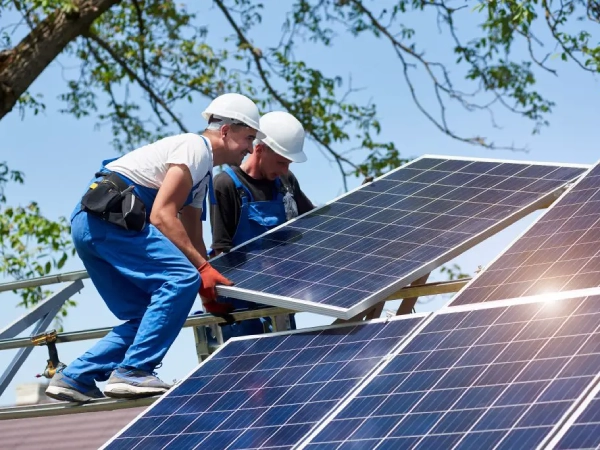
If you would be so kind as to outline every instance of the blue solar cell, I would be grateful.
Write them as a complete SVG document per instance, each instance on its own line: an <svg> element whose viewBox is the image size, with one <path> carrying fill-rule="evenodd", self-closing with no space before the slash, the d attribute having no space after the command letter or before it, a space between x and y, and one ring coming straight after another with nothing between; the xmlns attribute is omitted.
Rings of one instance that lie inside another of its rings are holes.
<svg viewBox="0 0 600 450"><path fill-rule="evenodd" d="M577 177L584 169L569 168L559 173L562 168L552 165L540 165L433 158L422 158L290 223L234 251L234 257L224 256L225 261L213 260L215 266L236 283L234 287L219 287L219 292L231 297L240 297L239 289L244 289L242 296L248 300L289 307L296 303L304 308L307 302L312 302L311 308L339 317L348 317L374 304L392 285L405 286L420 276L419 267L442 264L451 257L449 250L461 245L466 248L478 242L476 238L513 214L524 215L535 201L564 185L567 172ZM400 261L396 264L360 266L363 255ZM347 269L383 275L361 284L353 272L333 270ZM536 184L535 192L525 192L520 189ZM288 290L280 278L290 280ZM248 272L256 273L256 277L248 277ZM389 285L377 285L376 279ZM312 287L322 283L326 288ZM240 254L248 254L247 262Z"/></svg>
<svg viewBox="0 0 600 450"><path fill-rule="evenodd" d="M465 187L471 187L482 188L487 189L496 187L500 182L506 182L506 178L502 176L494 175L489 175L485 174L469 179L471 180L466 180ZM516 182L516 179L512 179L511 182ZM517 190L520 187L515 186Z"/></svg>
<svg viewBox="0 0 600 450"><path fill-rule="evenodd" d="M492 264L452 301L451 305L460 305L536 295L544 293L569 291L600 286L600 216L600 203L597 199L600 195L600 165L596 165L583 177L557 202ZM553 176L559 179L573 172L574 168L563 168L549 173L546 179L536 181L525 189L534 192L548 188L548 183L554 183Z"/></svg>
<svg viewBox="0 0 600 450"><path fill-rule="evenodd" d="M438 314L368 381L361 386L344 405L318 427L306 448L395 448L410 443L411 448L447 448L450 443L460 448L535 448L559 424L563 422L568 411L600 373L600 295L560 300L456 312L450 309ZM589 413L586 424L596 419L595 432L598 436L598 413Z"/></svg>
<svg viewBox="0 0 600 450"><path fill-rule="evenodd" d="M194 372L125 429L107 445L106 449L125 448L151 448L157 444L162 448L246 448L269 447L285 448L296 444L355 387L359 384L372 369L420 322L421 318L407 318L402 320L364 324L281 335L230 341Z"/></svg>
<svg viewBox="0 0 600 450"><path fill-rule="evenodd" d="M524 169L518 173L518 177L541 178L547 177L556 171L556 167L552 167L537 165L533 165Z"/></svg>
<svg viewBox="0 0 600 450"><path fill-rule="evenodd" d="M395 186L387 191L386 192L390 194L395 194L400 195L407 196L418 193L429 185L421 183L403 182L396 182Z"/></svg>
<svg viewBox="0 0 600 450"><path fill-rule="evenodd" d="M556 445L553 449L562 450L589 449L596 449L600 447L600 393L596 393L585 407L578 415L572 424L566 428Z"/></svg>
<svg viewBox="0 0 600 450"><path fill-rule="evenodd" d="M501 163L480 161L476 161L469 164L458 170L458 172L465 172L475 174L482 174L487 173L497 167L501 165Z"/></svg>

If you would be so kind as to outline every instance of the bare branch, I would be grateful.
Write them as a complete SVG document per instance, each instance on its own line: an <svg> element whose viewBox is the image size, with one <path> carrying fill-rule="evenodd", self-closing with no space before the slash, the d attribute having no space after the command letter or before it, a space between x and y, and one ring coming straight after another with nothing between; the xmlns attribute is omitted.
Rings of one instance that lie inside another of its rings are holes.
<svg viewBox="0 0 600 450"><path fill-rule="evenodd" d="M561 47L564 52L583 70L588 72L595 73L597 70L585 66L573 53L567 46L563 39L561 37L557 29L558 23L550 9L547 0L542 0L541 4L544 10L545 14L545 19L549 29L554 38L555 38ZM559 14L562 14L563 10L563 6L562 5ZM554 19L554 22L551 21Z"/></svg>
<svg viewBox="0 0 600 450"><path fill-rule="evenodd" d="M182 132L187 133L189 131L159 95L155 93L152 87L139 77L115 51L103 40L98 36L92 32L88 32L85 36L94 42L107 52L115 62L121 66L124 71L145 91L146 91L151 98L165 110L165 111L178 126Z"/></svg>
<svg viewBox="0 0 600 450"><path fill-rule="evenodd" d="M106 61L104 61L96 50L91 44L90 40L86 39L86 45L88 49L98 64L106 68L108 67ZM117 113L121 112L120 111L120 107L114 95L112 87L110 83L105 83L105 87L111 101ZM129 129L125 126L123 122L118 122L123 132L127 137L128 142L132 142L133 138L131 134Z"/></svg>
<svg viewBox="0 0 600 450"><path fill-rule="evenodd" d="M449 128L446 119L446 107L439 93L444 92L452 98L459 101L467 109L487 109L487 107L470 103L465 100L463 95L453 89L447 69L440 63L433 63L426 60L419 54L399 41L374 16L359 0L349 0L360 12L367 16L373 27L388 38L401 62L403 69L403 74L410 91L413 101L422 114L442 132L456 140L490 149L499 149L518 150L512 146L505 147L486 142L482 137L477 136L470 138L465 138L458 135ZM440 109L441 122L434 118L423 106L419 100L408 71L410 65L406 60L404 54L406 54L417 60L425 69L432 81L434 86L434 90ZM440 83L437 77L433 72L432 67L440 67L444 78L445 84ZM448 9L449 14L452 11ZM451 20L448 16L447 20Z"/></svg>
<svg viewBox="0 0 600 450"><path fill-rule="evenodd" d="M144 80L147 85L152 85L148 78L149 69L145 57L145 47L144 43L146 38L146 28L144 25L143 12L138 0L132 0L134 7L135 7L139 33L138 40L140 59ZM151 97L150 102L151 107L154 112L163 126L167 126L167 122L163 118L157 106L157 102Z"/></svg>
<svg viewBox="0 0 600 450"><path fill-rule="evenodd" d="M23 19L27 24L32 31L35 27L33 22L31 19L30 14L30 10L28 10L26 5L24 5L18 0L13 0L13 4L14 4L16 9L21 13Z"/></svg>
<svg viewBox="0 0 600 450"><path fill-rule="evenodd" d="M527 42L528 47L528 51L531 58L539 67L552 74L556 76L558 75L556 70L551 69L544 64L544 62L551 54L547 54L541 62L536 57L533 50L532 44L532 40L536 40L539 45L542 45L542 43L530 33L528 34L519 29L515 29L515 31L525 38Z"/></svg>
<svg viewBox="0 0 600 450"><path fill-rule="evenodd" d="M270 94L284 107L289 110L293 110L292 107L271 84L261 61L262 54L252 45L243 33L221 0L215 0L215 2L226 18L234 30L238 38L240 47L244 48L251 53L255 65L258 71L260 78ZM327 150L335 158L339 165L343 162L354 168L356 171L362 172L357 165L334 150L319 137L314 131L309 129L308 132L312 139ZM347 190L347 182L345 172L341 171L345 190Z"/></svg>

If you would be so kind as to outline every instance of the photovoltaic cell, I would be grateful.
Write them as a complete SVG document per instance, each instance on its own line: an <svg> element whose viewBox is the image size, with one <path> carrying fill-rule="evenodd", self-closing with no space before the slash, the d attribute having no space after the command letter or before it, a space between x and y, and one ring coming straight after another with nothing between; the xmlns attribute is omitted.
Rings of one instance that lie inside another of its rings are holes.
<svg viewBox="0 0 600 450"><path fill-rule="evenodd" d="M569 426L556 445L548 447L557 450L565 450L596 449L600 448L600 392L596 392L591 401L585 407L578 417L575 420L573 424Z"/></svg>
<svg viewBox="0 0 600 450"><path fill-rule="evenodd" d="M562 419L600 371L600 296L596 296L507 306L438 314L387 363L383 366L327 420L319 426L305 448L334 449L374 448L381 449L436 448L492 449L535 448Z"/></svg>
<svg viewBox="0 0 600 450"><path fill-rule="evenodd" d="M299 441L355 387L423 318L418 316L391 322L373 322L366 324L236 340L231 340L180 384L134 421L105 447L110 450L167 448L172 449L269 448L288 449Z"/></svg>
<svg viewBox="0 0 600 450"><path fill-rule="evenodd" d="M374 304L396 289L404 286L535 208L543 199L582 173L584 168L536 164L466 160L424 157L283 226L211 262L222 273L236 283L234 287L218 287L220 294L252 301L349 318Z"/></svg>
<svg viewBox="0 0 600 450"><path fill-rule="evenodd" d="M452 306L549 293L600 287L600 165L596 165L588 174L581 178L579 182L547 211L533 226L458 295L452 302Z"/></svg>

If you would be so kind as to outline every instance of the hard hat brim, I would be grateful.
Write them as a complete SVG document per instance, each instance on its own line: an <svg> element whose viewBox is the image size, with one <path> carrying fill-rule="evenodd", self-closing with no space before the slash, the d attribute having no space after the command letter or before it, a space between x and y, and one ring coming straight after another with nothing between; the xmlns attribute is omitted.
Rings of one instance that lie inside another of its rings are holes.
<svg viewBox="0 0 600 450"><path fill-rule="evenodd" d="M201 113L203 118L208 121L212 115L216 115L226 117L230 119L236 120L243 123L243 124L256 131L256 139L262 139L266 138L266 134L261 131L257 124L253 123L250 123L245 119L234 114L225 114L217 112L213 112L208 110L208 109Z"/></svg>
<svg viewBox="0 0 600 450"><path fill-rule="evenodd" d="M272 139L268 135L263 138L259 138L262 142L276 153L281 156L293 162L298 163L307 162L307 157L303 150L298 152L291 153L287 152L282 148Z"/></svg>

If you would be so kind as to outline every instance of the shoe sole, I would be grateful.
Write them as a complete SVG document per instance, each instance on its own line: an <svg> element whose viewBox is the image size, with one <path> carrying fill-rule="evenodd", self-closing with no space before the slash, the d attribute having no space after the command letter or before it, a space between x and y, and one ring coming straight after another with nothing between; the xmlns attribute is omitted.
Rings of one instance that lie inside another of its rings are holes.
<svg viewBox="0 0 600 450"><path fill-rule="evenodd" d="M93 397L90 397L73 390L56 386L50 386L46 389L45 394L49 397L61 401L65 401L77 403L85 403L90 401L94 399Z"/></svg>
<svg viewBox="0 0 600 450"><path fill-rule="evenodd" d="M163 388L157 388L137 386L125 383L111 383L105 387L104 392L105 395L112 398L124 398L128 399L148 397L165 394L169 389Z"/></svg>

